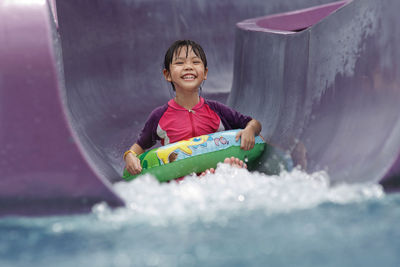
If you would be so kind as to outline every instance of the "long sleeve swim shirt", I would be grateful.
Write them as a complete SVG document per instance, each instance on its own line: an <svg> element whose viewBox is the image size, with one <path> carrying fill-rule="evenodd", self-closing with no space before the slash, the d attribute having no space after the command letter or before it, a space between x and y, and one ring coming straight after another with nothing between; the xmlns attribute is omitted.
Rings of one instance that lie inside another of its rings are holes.
<svg viewBox="0 0 400 267"><path fill-rule="evenodd" d="M159 140L164 145L202 135L209 134L220 131L235 129L244 129L248 123L252 118L244 115L225 105L216 101L208 100L201 97L199 103L190 110L178 105L173 98L166 104L154 109L149 116L139 136L137 142L143 149L147 149L151 147Z"/></svg>

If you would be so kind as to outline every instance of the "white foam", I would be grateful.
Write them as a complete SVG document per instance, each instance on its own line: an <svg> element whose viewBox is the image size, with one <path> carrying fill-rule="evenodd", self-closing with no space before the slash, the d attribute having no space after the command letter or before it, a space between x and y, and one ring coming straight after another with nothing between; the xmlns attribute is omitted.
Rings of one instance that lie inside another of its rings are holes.
<svg viewBox="0 0 400 267"><path fill-rule="evenodd" d="M96 205L93 210L100 218L113 221L119 221L134 220L159 225L182 221L186 223L198 220L206 222L217 222L223 224L231 217L239 214L244 211L259 210L268 214L286 212L302 209L312 208L322 203L328 202L342 204L350 203L384 197L384 192L380 185L374 184L343 184L331 187L327 173L323 171L308 174L296 168L291 172L282 171L279 176L268 176L257 172L251 173L244 169L235 168L225 164L220 164L215 174L209 174L201 178L194 175L186 177L182 182L160 183L150 175L145 175L130 182L121 182L114 185L114 190L126 201L126 207L111 211L105 204Z"/></svg>

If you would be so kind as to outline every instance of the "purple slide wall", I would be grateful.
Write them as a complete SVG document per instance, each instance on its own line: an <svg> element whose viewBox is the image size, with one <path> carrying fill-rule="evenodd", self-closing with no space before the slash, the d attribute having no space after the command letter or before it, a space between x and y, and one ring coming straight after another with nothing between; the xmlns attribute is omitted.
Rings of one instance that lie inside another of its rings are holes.
<svg viewBox="0 0 400 267"><path fill-rule="evenodd" d="M400 81L399 70L400 54L397 48L399 43L400 29L393 20L399 21L394 10L400 6L399 2L389 1L384 5L372 0L344 1L289 13L246 20L239 23L236 38L236 48L234 78L229 104L244 112L257 116L263 123L264 129L263 133L271 143L275 143L291 151L302 150L294 159L304 164L308 171L327 170L333 183L374 181L379 182L393 165L400 149ZM325 20L320 20L319 13L333 12Z"/></svg>
<svg viewBox="0 0 400 267"><path fill-rule="evenodd" d="M400 31L396 12L400 7L396 0L387 0L384 5L372 0L343 1L331 4L329 0L273 1L250 0L192 1L131 0L55 1L34 0L29 2L0 1L0 215L55 214L85 212L96 202L104 201L113 206L123 205L121 199L112 192L111 183L119 180L123 165L121 154L133 141L150 111L170 98L172 93L161 74L162 59L166 49L175 39L194 39L204 47L209 61L209 78L204 87L203 96L226 101L229 95L228 104L259 119L263 124L263 134L271 142L291 152L296 162L309 171L327 169L334 182L388 181L388 185L398 184L399 162L395 163L400 151L400 123L398 117L400 110L400 55L398 51ZM294 13L279 13L304 9Z"/></svg>
<svg viewBox="0 0 400 267"><path fill-rule="evenodd" d="M53 25L53 19L45 1L33 1L29 4L12 1L1 1L0 6L0 119L1 124L0 137L1 146L0 175L0 214L56 214L70 212L82 212L90 210L92 205L101 201L106 201L112 206L124 205L122 200L113 193L108 180L97 173L95 169L85 158L86 153L82 149L78 139L71 128L65 108L63 92L62 61L60 52L60 43Z"/></svg>

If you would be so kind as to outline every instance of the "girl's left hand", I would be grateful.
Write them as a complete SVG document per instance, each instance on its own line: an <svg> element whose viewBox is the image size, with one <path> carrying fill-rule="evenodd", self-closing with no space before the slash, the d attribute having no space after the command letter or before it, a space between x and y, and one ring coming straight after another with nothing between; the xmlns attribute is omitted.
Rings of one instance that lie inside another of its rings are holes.
<svg viewBox="0 0 400 267"><path fill-rule="evenodd" d="M255 143L255 136L254 132L250 129L247 128L238 132L236 136L236 140L237 142L240 138L241 140L241 144L240 148L244 150L250 150L254 147Z"/></svg>

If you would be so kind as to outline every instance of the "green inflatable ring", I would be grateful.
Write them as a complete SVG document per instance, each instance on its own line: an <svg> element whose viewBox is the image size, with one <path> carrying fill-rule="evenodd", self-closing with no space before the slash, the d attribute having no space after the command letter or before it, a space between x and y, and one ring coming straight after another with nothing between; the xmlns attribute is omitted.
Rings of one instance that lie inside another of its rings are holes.
<svg viewBox="0 0 400 267"><path fill-rule="evenodd" d="M125 169L123 174L123 178L128 181L136 178L140 175L146 174L150 174L154 176L161 182L165 182L194 173L200 173L210 168L215 168L219 162L223 162L226 157L235 157L245 161L251 163L258 159L262 154L266 145L264 141L260 136L256 136L255 141L255 145L252 149L247 151L240 149L240 141L235 140L238 130L229 130L231 131L217 132L212 134L204 135L181 141L150 150L138 156L141 162L142 172L137 175L132 175Z"/></svg>

